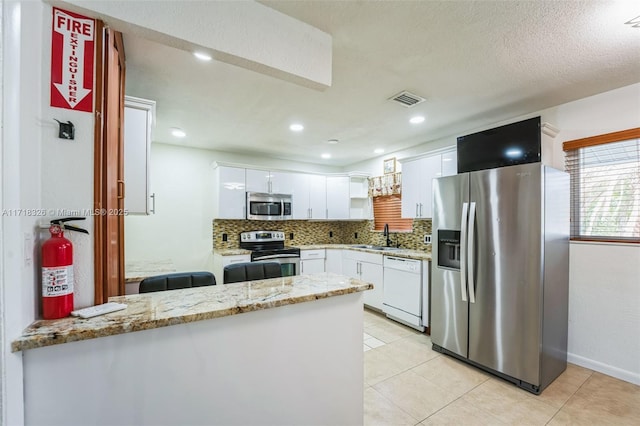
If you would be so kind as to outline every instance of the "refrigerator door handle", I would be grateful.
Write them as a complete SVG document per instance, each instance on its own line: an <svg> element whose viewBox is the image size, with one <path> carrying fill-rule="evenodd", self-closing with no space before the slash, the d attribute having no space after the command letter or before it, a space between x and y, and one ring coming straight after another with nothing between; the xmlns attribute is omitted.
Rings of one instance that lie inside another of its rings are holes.
<svg viewBox="0 0 640 426"><path fill-rule="evenodd" d="M470 206L468 232L468 268L469 272L468 277L469 299L470 303L475 303L475 288L474 265L474 251L475 243L474 243L476 207L476 203L471 201Z"/></svg>
<svg viewBox="0 0 640 426"><path fill-rule="evenodd" d="M461 276L460 283L460 288L462 297L462 301L467 302L467 263L467 236L468 214L468 203L463 203L461 219L461 237L460 242L461 246L460 255L460 272Z"/></svg>

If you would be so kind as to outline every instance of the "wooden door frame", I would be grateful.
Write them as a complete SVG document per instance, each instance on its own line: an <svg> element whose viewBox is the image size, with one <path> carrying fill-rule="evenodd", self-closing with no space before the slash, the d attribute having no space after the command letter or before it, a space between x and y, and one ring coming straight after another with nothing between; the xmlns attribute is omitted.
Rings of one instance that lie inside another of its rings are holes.
<svg viewBox="0 0 640 426"><path fill-rule="evenodd" d="M94 136L94 212L99 212L93 216L94 220L94 301L95 305L107 302L110 296L119 295L124 295L124 218L120 215L118 225L121 242L119 249L118 259L106 259L107 215L101 212L105 212L106 188L106 166L108 160L105 155L106 147L105 133L106 119L106 92L109 79L105 65L110 41L107 36L107 29L101 20L96 20L96 53ZM114 261L118 262L120 281L117 289L110 289L107 283L107 264ZM113 32L121 62L124 63L124 46L121 32ZM122 172L123 166L123 154L121 143L118 162ZM125 81L123 68L120 80L120 89L123 94ZM119 130L121 141L123 137L123 126L119 125ZM120 118L123 113L123 103L120 112Z"/></svg>

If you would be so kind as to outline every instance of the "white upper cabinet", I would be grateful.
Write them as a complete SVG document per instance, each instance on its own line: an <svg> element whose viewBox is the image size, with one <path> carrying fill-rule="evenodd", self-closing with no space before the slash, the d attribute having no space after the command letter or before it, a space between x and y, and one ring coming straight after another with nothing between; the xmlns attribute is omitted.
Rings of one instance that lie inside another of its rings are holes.
<svg viewBox="0 0 640 426"><path fill-rule="evenodd" d="M442 160L441 166L442 170L442 176L451 176L457 174L457 150L446 152L441 154Z"/></svg>
<svg viewBox="0 0 640 426"><path fill-rule="evenodd" d="M293 190L293 186L291 180L294 173L286 172L278 172L266 170L254 169L246 169L246 191L251 192L287 194L291 194Z"/></svg>
<svg viewBox="0 0 640 426"><path fill-rule="evenodd" d="M372 219L372 210L371 199L368 194L368 176L361 175L363 176L350 176L350 183L349 192L350 200L349 215L350 219Z"/></svg>
<svg viewBox="0 0 640 426"><path fill-rule="evenodd" d="M245 169L243 168L224 166L217 166L214 171L214 218L223 219L246 219L245 207L246 203L245 178Z"/></svg>
<svg viewBox="0 0 640 426"><path fill-rule="evenodd" d="M327 176L326 180L327 194L327 219L349 219L350 199L349 191L350 189L350 181L348 176Z"/></svg>
<svg viewBox="0 0 640 426"><path fill-rule="evenodd" d="M292 184L293 208L293 219L326 219L326 178L322 175L318 175L298 173L292 173L290 180Z"/></svg>
<svg viewBox="0 0 640 426"><path fill-rule="evenodd" d="M125 100L124 115L124 175L125 191L124 206L129 214L141 214L146 215L150 213L150 191L149 187L150 149L155 111L155 101L126 96Z"/></svg>
<svg viewBox="0 0 640 426"><path fill-rule="evenodd" d="M293 188L293 177L297 174L289 172L276 172L272 171L269 172L271 189L269 192L273 193L282 194L292 194Z"/></svg>
<svg viewBox="0 0 640 426"><path fill-rule="evenodd" d="M402 195L401 214L403 218L432 218L432 180L440 176L442 159L441 154L430 156L402 163Z"/></svg>
<svg viewBox="0 0 640 426"><path fill-rule="evenodd" d="M330 219L335 220L358 219L371 219L372 213L371 201L368 195L368 177L363 174L341 175L308 174L306 173L273 171L222 165L216 163L214 177L215 182L214 209L214 217L222 219L246 219L246 192L292 194L292 219L301 220L313 219L317 220Z"/></svg>
<svg viewBox="0 0 640 426"><path fill-rule="evenodd" d="M271 188L270 173L268 170L250 169L246 169L246 191L251 192L269 193Z"/></svg>
<svg viewBox="0 0 640 426"><path fill-rule="evenodd" d="M401 214L403 218L432 218L432 179L440 177L453 175L457 174L457 152L455 149L412 160L402 161L402 199Z"/></svg>
<svg viewBox="0 0 640 426"><path fill-rule="evenodd" d="M327 219L327 178L322 175L308 175L309 179L309 206L310 212L309 219Z"/></svg>

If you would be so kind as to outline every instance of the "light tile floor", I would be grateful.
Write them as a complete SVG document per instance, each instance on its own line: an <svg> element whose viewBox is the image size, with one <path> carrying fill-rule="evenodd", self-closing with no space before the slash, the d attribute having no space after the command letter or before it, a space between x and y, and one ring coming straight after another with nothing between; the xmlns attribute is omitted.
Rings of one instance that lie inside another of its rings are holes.
<svg viewBox="0 0 640 426"><path fill-rule="evenodd" d="M538 396L529 393L511 384L452 358L432 351L430 337L390 320L372 311L364 310L364 374L365 380L364 403L364 425L371 425L554 425L640 425L640 387L569 363L565 372Z"/></svg>

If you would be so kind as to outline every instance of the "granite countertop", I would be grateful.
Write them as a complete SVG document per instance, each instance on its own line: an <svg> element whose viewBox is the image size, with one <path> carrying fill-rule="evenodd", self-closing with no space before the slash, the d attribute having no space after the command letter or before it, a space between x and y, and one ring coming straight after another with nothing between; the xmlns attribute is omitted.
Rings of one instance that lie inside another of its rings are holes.
<svg viewBox="0 0 640 426"><path fill-rule="evenodd" d="M302 250L313 249L346 249L371 253L374 253L403 258L406 258L420 260L427 260L431 261L432 257L430 252L406 249L401 248L396 250L378 250L356 247L351 244L319 244L317 245L301 245L297 246Z"/></svg>
<svg viewBox="0 0 640 426"><path fill-rule="evenodd" d="M211 286L114 297L108 301L128 304L127 309L87 319L71 317L55 320L38 320L23 331L23 335L11 343L13 352L59 344L108 336L216 318L309 301L373 289L373 284L331 273L320 273L310 275L287 277Z"/></svg>
<svg viewBox="0 0 640 426"><path fill-rule="evenodd" d="M214 254L218 254L223 256L244 255L249 255L251 254L251 250L237 248L235 249L214 249Z"/></svg>
<svg viewBox="0 0 640 426"><path fill-rule="evenodd" d="M147 277L175 272L176 270L172 260L168 259L161 259L163 260L143 261L127 261L125 264L125 283L128 283L140 281Z"/></svg>
<svg viewBox="0 0 640 426"><path fill-rule="evenodd" d="M354 244L316 244L312 245L295 245L302 250L321 249L347 249L371 253L375 253L392 256L420 260L432 261L431 253L423 251L404 249L385 251L354 247ZM225 256L249 254L252 251L240 249L216 249L213 253Z"/></svg>

